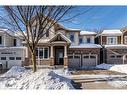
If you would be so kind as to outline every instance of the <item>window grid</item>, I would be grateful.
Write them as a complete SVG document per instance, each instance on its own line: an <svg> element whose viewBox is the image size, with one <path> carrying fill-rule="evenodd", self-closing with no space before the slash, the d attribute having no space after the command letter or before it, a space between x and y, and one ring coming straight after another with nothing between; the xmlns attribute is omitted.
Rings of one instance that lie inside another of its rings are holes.
<svg viewBox="0 0 127 95"><path fill-rule="evenodd" d="M36 57L39 59L48 59L49 57L49 48L48 47L44 47L40 48L38 47L36 50Z"/></svg>
<svg viewBox="0 0 127 95"><path fill-rule="evenodd" d="M107 37L107 44L117 44L117 37Z"/></svg>

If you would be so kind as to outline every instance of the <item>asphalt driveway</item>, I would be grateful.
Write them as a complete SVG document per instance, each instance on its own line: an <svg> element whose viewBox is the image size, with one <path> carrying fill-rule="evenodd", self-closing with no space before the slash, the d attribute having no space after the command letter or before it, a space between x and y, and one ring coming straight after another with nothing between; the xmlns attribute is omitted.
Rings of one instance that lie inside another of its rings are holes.
<svg viewBox="0 0 127 95"><path fill-rule="evenodd" d="M106 70L76 70L78 71L73 71L72 74L73 78L72 79L79 85L81 89L127 89L127 87L123 87L119 88L113 86L108 83L110 80L111 82L115 79L120 80L118 79L122 78L126 79L125 82L127 79L127 74L122 73L114 71Z"/></svg>
<svg viewBox="0 0 127 95"><path fill-rule="evenodd" d="M117 71L104 70L76 70L78 71L74 71L73 70L72 75L76 75L87 74L91 74L102 75L100 74L109 75L124 75L122 74L126 75L124 73L116 72Z"/></svg>

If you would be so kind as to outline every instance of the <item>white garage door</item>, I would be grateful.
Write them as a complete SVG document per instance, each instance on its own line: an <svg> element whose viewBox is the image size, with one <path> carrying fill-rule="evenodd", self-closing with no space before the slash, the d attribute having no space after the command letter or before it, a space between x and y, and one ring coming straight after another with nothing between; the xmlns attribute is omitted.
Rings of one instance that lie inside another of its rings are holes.
<svg viewBox="0 0 127 95"><path fill-rule="evenodd" d="M96 66L97 60L97 55L95 54L84 54L82 57L82 67L91 67Z"/></svg>
<svg viewBox="0 0 127 95"><path fill-rule="evenodd" d="M21 66L22 65L22 61L21 57L8 57L8 62L7 60L8 66L8 68L11 68L13 66Z"/></svg>
<svg viewBox="0 0 127 95"><path fill-rule="evenodd" d="M81 57L79 54L71 54L73 55L68 55L69 65L69 67L73 67L78 68L80 67Z"/></svg>

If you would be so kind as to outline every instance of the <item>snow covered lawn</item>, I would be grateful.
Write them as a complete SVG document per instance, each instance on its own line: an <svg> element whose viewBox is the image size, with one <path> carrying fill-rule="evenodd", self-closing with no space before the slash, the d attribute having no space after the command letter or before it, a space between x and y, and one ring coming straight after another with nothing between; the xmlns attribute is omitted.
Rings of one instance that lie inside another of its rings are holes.
<svg viewBox="0 0 127 95"><path fill-rule="evenodd" d="M123 73L126 73L127 75L127 64L114 65L108 64L102 63L104 64L97 65L96 67L101 69L105 69L115 71Z"/></svg>
<svg viewBox="0 0 127 95"><path fill-rule="evenodd" d="M39 69L37 72L33 73L32 70L28 70L23 67L15 66L13 67L6 73L0 76L0 89L74 89L73 85L72 84L72 80L65 77L63 76L66 76L67 73L68 75L67 71L60 70L44 69Z"/></svg>

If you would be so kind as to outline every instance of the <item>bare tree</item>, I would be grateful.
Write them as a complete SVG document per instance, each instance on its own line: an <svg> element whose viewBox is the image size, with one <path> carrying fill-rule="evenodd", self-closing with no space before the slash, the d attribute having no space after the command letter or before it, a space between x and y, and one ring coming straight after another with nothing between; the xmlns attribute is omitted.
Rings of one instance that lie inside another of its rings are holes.
<svg viewBox="0 0 127 95"><path fill-rule="evenodd" d="M71 16L68 19L66 15L67 14L74 8L71 6L3 6L3 9L5 13L7 13L8 14L4 17L1 16L0 19L7 27L5 27L12 31L19 31L22 35L26 42L26 44L32 56L33 72L36 72L37 68L36 67L36 54L35 50L39 40L57 23L61 21L65 21L69 20L78 15L78 14ZM83 13L87 12L89 10L85 10ZM24 32L25 31L27 32Z"/></svg>

